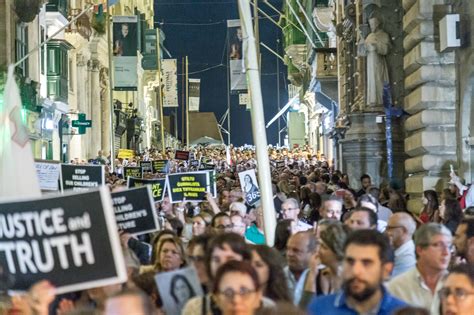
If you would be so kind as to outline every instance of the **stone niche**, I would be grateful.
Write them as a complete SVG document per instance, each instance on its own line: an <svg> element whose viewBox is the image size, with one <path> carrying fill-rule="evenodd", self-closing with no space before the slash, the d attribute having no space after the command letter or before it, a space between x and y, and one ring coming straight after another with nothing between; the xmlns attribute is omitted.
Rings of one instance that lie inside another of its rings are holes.
<svg viewBox="0 0 474 315"><path fill-rule="evenodd" d="M381 23L380 27L389 37L390 46L385 57L387 66L393 106L398 107L403 107L404 93L404 78L403 59L404 55L403 40L403 9L401 0L353 1L354 10L345 10L356 14L354 17L356 34L352 42L346 41L338 41L341 45L337 50L356 51L356 55L345 56L344 62L354 64L350 67L343 67L347 71L353 71L344 74L342 85L350 87L353 91L342 90L341 99L347 101L341 105L341 111L346 113L350 121L350 126L346 133L344 138L340 140L343 163L343 170L351 175L350 181L352 187L356 188L360 187L359 176L365 173L370 175L375 185L389 182L388 169L386 127L386 119L383 104L367 106L366 99L366 57L359 55L357 49L350 49L351 44L357 46L360 41L364 40L370 32L368 20L370 16L377 16ZM392 180L402 185L405 176L404 163L406 156L404 152L404 137L401 126L405 117L392 117L392 136L393 170Z"/></svg>

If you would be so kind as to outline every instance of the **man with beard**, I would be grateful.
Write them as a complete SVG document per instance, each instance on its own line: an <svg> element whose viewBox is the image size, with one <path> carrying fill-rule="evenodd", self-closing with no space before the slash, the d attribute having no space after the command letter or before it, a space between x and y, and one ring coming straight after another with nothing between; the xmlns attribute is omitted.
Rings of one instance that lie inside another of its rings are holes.
<svg viewBox="0 0 474 315"><path fill-rule="evenodd" d="M460 258L465 260L469 264L474 265L474 218L466 218L459 224L455 233L453 242L455 246L456 250L456 255Z"/></svg>
<svg viewBox="0 0 474 315"><path fill-rule="evenodd" d="M392 268L392 264L391 259L393 255L389 242L386 236L374 230L358 230L349 235L345 243L342 277L343 277L343 290L338 293L320 297L313 299L308 308L308 314L312 315L314 314L323 315L328 314L332 315L343 314L369 314L388 315L407 304L390 295L383 286L383 281L389 274Z"/></svg>
<svg viewBox="0 0 474 315"><path fill-rule="evenodd" d="M422 307L430 310L430 315L439 315L440 301L438 293L441 290L450 260L453 247L451 232L444 225L435 223L429 223L421 226L414 234L415 250L417 261L416 266L390 280L387 285L387 288L390 293L413 306Z"/></svg>

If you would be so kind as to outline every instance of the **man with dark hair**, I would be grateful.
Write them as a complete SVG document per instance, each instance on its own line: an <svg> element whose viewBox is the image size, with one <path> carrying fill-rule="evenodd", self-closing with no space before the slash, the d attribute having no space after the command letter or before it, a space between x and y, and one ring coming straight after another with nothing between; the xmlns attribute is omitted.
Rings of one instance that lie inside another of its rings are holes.
<svg viewBox="0 0 474 315"><path fill-rule="evenodd" d="M332 315L343 314L369 314L388 315L407 304L390 295L385 289L383 285L383 281L389 274L392 267L391 259L393 255L389 242L386 236L374 230L358 230L350 234L345 242L344 251L344 257L342 277L343 279L343 290L335 294L328 295L315 298L310 304L307 312L311 315L315 314L322 315L328 314Z"/></svg>
<svg viewBox="0 0 474 315"><path fill-rule="evenodd" d="M372 210L368 208L364 207L357 207L350 213L348 219L344 222L349 228L353 230L368 229L377 229L377 224L378 218L376 213Z"/></svg>
<svg viewBox="0 0 474 315"><path fill-rule="evenodd" d="M366 194L366 190L372 183L371 181L371 177L367 174L363 174L360 178L361 185L361 189L357 192L357 197L359 197L365 194Z"/></svg>
<svg viewBox="0 0 474 315"><path fill-rule="evenodd" d="M230 217L226 213L222 212L220 212L215 215L212 219L211 224L211 233L215 235L224 233L233 231L232 230L232 223Z"/></svg>
<svg viewBox="0 0 474 315"><path fill-rule="evenodd" d="M105 315L127 315L131 314L138 315L143 315L154 314L156 310L153 306L150 298L140 290L136 289L126 289L108 298L105 305Z"/></svg>
<svg viewBox="0 0 474 315"><path fill-rule="evenodd" d="M474 218L466 218L461 221L457 228L454 236L453 243L456 249L456 255L463 259L465 259L468 264L474 264Z"/></svg>

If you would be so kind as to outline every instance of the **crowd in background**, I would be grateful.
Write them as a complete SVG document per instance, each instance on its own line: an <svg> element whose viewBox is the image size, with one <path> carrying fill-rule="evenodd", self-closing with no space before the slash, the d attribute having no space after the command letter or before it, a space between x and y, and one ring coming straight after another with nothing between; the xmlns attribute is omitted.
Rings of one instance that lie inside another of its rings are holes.
<svg viewBox="0 0 474 315"><path fill-rule="evenodd" d="M358 187L351 187L350 176L333 168L323 155L306 148L291 150L283 148L269 148L274 205L277 218L274 247L267 247L263 230L264 213L261 206L249 206L241 189L238 173L250 169L258 170L255 152L252 148L200 148L193 149L194 158L216 167L217 199L208 194L204 202L184 202L172 204L167 196L155 206L161 219L161 231L137 237L124 233L119 233L129 276L126 283L55 296L52 284L46 280L34 285L27 294L11 297L9 314L164 314L163 298L166 292L159 292L154 279L155 274L191 266L195 268L205 296L181 298L183 315L232 314L443 314L471 315L474 309L474 212L469 195L469 188L452 171L449 186L442 191L429 190L423 191L422 208L417 214L407 210L407 196L401 184L394 181L375 186L369 173L357 179ZM107 182L112 191L125 189L126 182L121 172L122 166L137 166L141 160L170 159L170 172L185 172L193 169L186 161L174 160L171 149L164 154L154 150L148 150L131 159L116 159L114 172L107 172ZM88 163L108 164L110 159L100 154Z"/></svg>

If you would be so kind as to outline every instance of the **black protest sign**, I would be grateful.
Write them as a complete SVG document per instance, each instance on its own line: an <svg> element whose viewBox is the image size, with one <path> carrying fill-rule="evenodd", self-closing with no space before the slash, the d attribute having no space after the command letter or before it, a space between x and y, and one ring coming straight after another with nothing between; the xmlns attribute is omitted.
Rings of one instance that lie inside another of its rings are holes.
<svg viewBox="0 0 474 315"><path fill-rule="evenodd" d="M142 172L153 172L152 163L152 161L140 161L140 167L142 168Z"/></svg>
<svg viewBox="0 0 474 315"><path fill-rule="evenodd" d="M139 187L147 185L151 187L151 190L153 198L155 202L160 202L163 200L164 196L166 182L166 178L160 179L144 179L132 177L128 177L127 184L128 188Z"/></svg>
<svg viewBox="0 0 474 315"><path fill-rule="evenodd" d="M188 151L184 151L176 150L175 152L175 156L174 158L178 160L185 160L185 161L189 160L190 152Z"/></svg>
<svg viewBox="0 0 474 315"><path fill-rule="evenodd" d="M153 232L159 229L158 219L153 200L150 186L145 186L112 193L112 199L115 212L115 216L117 224L119 230L136 235Z"/></svg>
<svg viewBox="0 0 474 315"><path fill-rule="evenodd" d="M55 287L58 294L125 282L127 276L116 225L110 194L107 188L103 186L98 190L76 194L71 194L33 200L0 203L0 266L4 267L14 280L10 290L25 291L33 284L47 278Z"/></svg>
<svg viewBox="0 0 474 315"><path fill-rule="evenodd" d="M81 165L65 164L61 164L61 172L60 176L61 187L62 191L69 189L71 189L74 191L85 191L93 189L105 184L105 178L104 167L99 165Z"/></svg>
<svg viewBox="0 0 474 315"><path fill-rule="evenodd" d="M210 179L209 172L204 171L200 172L193 172L183 173L169 174L168 179L169 195L172 203L180 202L184 200L191 201L199 201L206 200L206 192L210 191Z"/></svg>
<svg viewBox="0 0 474 315"><path fill-rule="evenodd" d="M124 179L127 179L129 177L140 177L140 179L143 175L142 168L140 167L124 167L123 169L123 173Z"/></svg>
<svg viewBox="0 0 474 315"><path fill-rule="evenodd" d="M284 168L285 166L285 161L283 160L279 160L281 161L275 161L276 167L278 169Z"/></svg>
<svg viewBox="0 0 474 315"><path fill-rule="evenodd" d="M153 173L157 173L166 174L169 172L169 160L156 160L152 161L152 167Z"/></svg>

